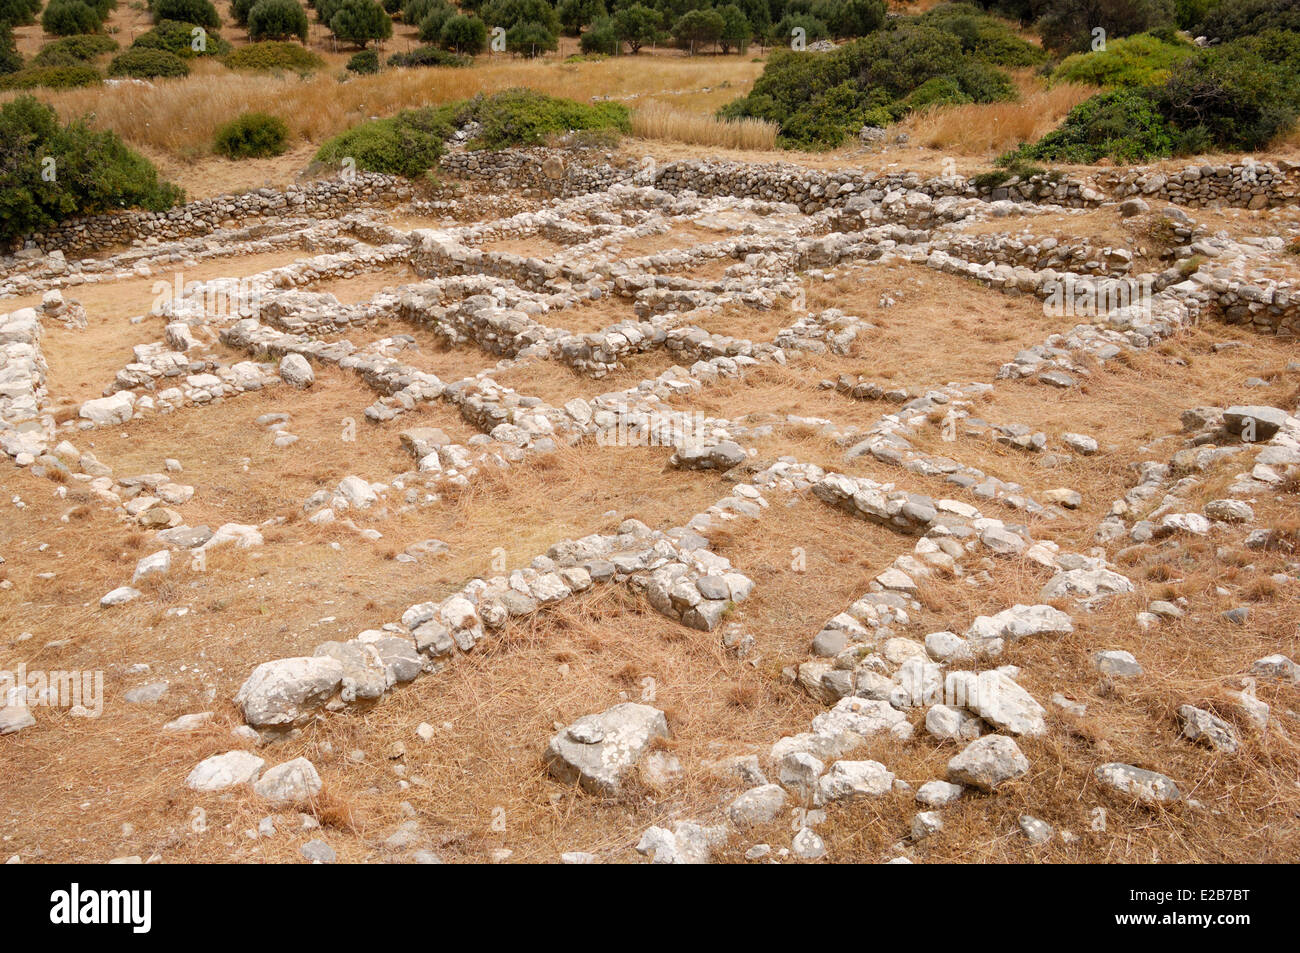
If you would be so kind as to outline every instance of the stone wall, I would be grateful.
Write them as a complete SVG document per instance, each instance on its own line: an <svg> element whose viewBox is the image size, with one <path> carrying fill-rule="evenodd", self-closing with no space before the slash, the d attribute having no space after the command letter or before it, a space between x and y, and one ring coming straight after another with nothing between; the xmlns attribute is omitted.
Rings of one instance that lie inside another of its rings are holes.
<svg viewBox="0 0 1300 953"><path fill-rule="evenodd" d="M915 173L880 174L860 169L818 170L787 163L752 164L726 161L691 160L657 165L652 162L619 166L581 154L543 148L452 153L443 161L443 169L449 175L490 181L497 188L533 188L547 194L565 196L606 189L619 181L653 186L675 194L687 190L706 196L725 195L794 203L806 214L846 205L851 196L907 190L925 193L933 198L976 197L991 201L1031 201L1084 209L1136 194L1192 207L1265 207L1300 203L1300 165L1283 160L1275 163L1244 159L1234 164L1190 166L1172 173L1141 167L1083 177L1049 173L977 188L973 181L959 176L922 177Z"/></svg>
<svg viewBox="0 0 1300 953"><path fill-rule="evenodd" d="M250 217L341 217L361 206L393 204L412 198L413 188L399 177L359 172L351 183L335 179L318 181L302 186L292 185L282 191L267 188L201 200L160 212L134 212L69 219L56 228L29 236L28 243L43 251L57 250L73 255L145 239L170 240L213 232L225 224L246 223Z"/></svg>

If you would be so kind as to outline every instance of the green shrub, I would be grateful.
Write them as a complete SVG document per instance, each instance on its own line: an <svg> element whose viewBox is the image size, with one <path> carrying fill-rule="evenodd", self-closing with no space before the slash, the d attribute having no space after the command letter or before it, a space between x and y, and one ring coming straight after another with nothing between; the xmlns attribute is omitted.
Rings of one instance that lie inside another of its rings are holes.
<svg viewBox="0 0 1300 953"><path fill-rule="evenodd" d="M596 19L587 30L582 33L579 43L582 54L616 55L621 45L619 37L612 20L608 16Z"/></svg>
<svg viewBox="0 0 1300 953"><path fill-rule="evenodd" d="M961 41L963 51L987 63L1012 67L1030 67L1046 62L1047 55L1041 48L1020 38L1009 26L970 5L962 3L946 3L933 8L918 18L916 22L952 33Z"/></svg>
<svg viewBox="0 0 1300 953"><path fill-rule="evenodd" d="M418 22L418 36L422 43L436 43L440 37L443 26L456 12L455 8L445 0L438 0L422 6L423 17Z"/></svg>
<svg viewBox="0 0 1300 953"><path fill-rule="evenodd" d="M110 63L107 74L112 77L125 76L144 79L163 77L179 77L188 75L190 71L188 63L180 57L165 50L133 47L118 54Z"/></svg>
<svg viewBox="0 0 1300 953"><path fill-rule="evenodd" d="M330 20L330 29L339 38L364 48L370 41L388 39L392 34L392 21L381 5L373 0L343 0ZM304 15L303 21L305 29L306 20Z"/></svg>
<svg viewBox="0 0 1300 953"><path fill-rule="evenodd" d="M41 0L0 0L0 23L12 27L26 25L35 22L36 13L41 9Z"/></svg>
<svg viewBox="0 0 1300 953"><path fill-rule="evenodd" d="M403 23L414 25L418 25L430 11L436 7L446 5L447 0L403 0L401 11ZM318 5L321 0L317 0Z"/></svg>
<svg viewBox="0 0 1300 953"><path fill-rule="evenodd" d="M349 58L346 68L349 72L360 74L374 74L379 72L380 66L378 55L374 49L363 49Z"/></svg>
<svg viewBox="0 0 1300 953"><path fill-rule="evenodd" d="M1262 148L1294 126L1300 102L1300 34L1272 30L1257 37L1247 37L1208 50L1174 68L1159 97L1167 117L1181 130L1204 129L1198 136L1222 149L1252 151Z"/></svg>
<svg viewBox="0 0 1300 953"><path fill-rule="evenodd" d="M247 27L248 17L252 9L256 4L258 0L232 0L231 7L231 13L232 17L239 26Z"/></svg>
<svg viewBox="0 0 1300 953"><path fill-rule="evenodd" d="M1168 121L1148 94L1142 91L1119 89L1091 97L1071 110L1060 127L1044 136L1034 144L1027 144L1000 159L999 163L1017 158L1093 164L1104 157L1121 162L1131 163L1171 156L1173 149L1173 132Z"/></svg>
<svg viewBox="0 0 1300 953"><path fill-rule="evenodd" d="M305 73L322 68L325 64L321 57L300 45L289 42L263 41L236 49L222 59L227 67L236 70L263 71L287 71Z"/></svg>
<svg viewBox="0 0 1300 953"><path fill-rule="evenodd" d="M50 227L71 216L97 214L134 207L160 211L184 200L182 191L159 180L155 169L145 158L127 148L115 133L93 131L81 120L60 127L54 109L29 96L22 96L0 107L0 239L9 240ZM42 175L48 157L54 160L53 182Z"/></svg>
<svg viewBox="0 0 1300 953"><path fill-rule="evenodd" d="M210 30L218 30L221 24L220 18L211 0L153 0L151 10L155 23L167 20L196 24Z"/></svg>
<svg viewBox="0 0 1300 953"><path fill-rule="evenodd" d="M969 104L973 100L964 93L956 80L948 76L931 78L911 92L903 101L910 109L918 109L933 106Z"/></svg>
<svg viewBox="0 0 1300 953"><path fill-rule="evenodd" d="M44 31L56 36L66 36L95 33L101 28L103 18L90 6L80 0L50 0L42 15L41 23Z"/></svg>
<svg viewBox="0 0 1300 953"><path fill-rule="evenodd" d="M962 50L960 39L952 33L912 22L876 32L823 54L774 50L750 94L724 107L717 115L727 119L750 117L775 122L781 127L779 141L784 147L818 149L838 146L865 124L885 125L901 117L909 106L903 100L930 80L945 77L949 82L930 86L913 102L924 104L933 96L964 97L964 101L987 102L1015 98L1016 90L1009 78L991 65Z"/></svg>
<svg viewBox="0 0 1300 953"><path fill-rule="evenodd" d="M1058 53L1079 52L1090 49L1093 39L1093 29L1104 29L1107 43L1119 38L1172 26L1174 22L1174 0L1051 0L1047 0L1046 9L1038 23L1038 28L1048 49Z"/></svg>
<svg viewBox="0 0 1300 953"><path fill-rule="evenodd" d="M881 28L886 22L886 9L883 0L819 0L810 7L810 14L824 24L835 37L861 37Z"/></svg>
<svg viewBox="0 0 1300 953"><path fill-rule="evenodd" d="M487 37L487 29L483 21L475 16L456 15L447 20L440 31L439 42L444 49L451 50L459 54L474 55L482 52L486 45Z"/></svg>
<svg viewBox="0 0 1300 953"><path fill-rule="evenodd" d="M671 30L674 42L680 48L693 53L697 50L702 50L717 43L726 24L720 12L710 9L698 9L688 11L675 22Z"/></svg>
<svg viewBox="0 0 1300 953"><path fill-rule="evenodd" d="M10 74L23 68L23 60L16 47L11 26L7 23L0 23L0 75Z"/></svg>
<svg viewBox="0 0 1300 953"><path fill-rule="evenodd" d="M270 40L284 40L290 37L296 37L305 43L308 35L308 22L305 10L296 0L259 0L248 13L248 30L250 38L255 41Z"/></svg>
<svg viewBox="0 0 1300 953"><path fill-rule="evenodd" d="M528 89L517 88L503 91L487 97L476 97L462 106L456 114L458 122L473 120L481 124L480 132L471 145L477 148L496 149L541 143L549 136L573 131L606 129L626 133L630 131L630 115L627 107L617 103L607 102L588 105L550 96Z"/></svg>
<svg viewBox="0 0 1300 953"><path fill-rule="evenodd" d="M1077 53L1066 58L1052 73L1052 80L1110 87L1159 85L1167 80L1170 69L1195 53L1195 48L1185 43L1170 44L1147 33L1131 37L1110 40L1103 51Z"/></svg>
<svg viewBox="0 0 1300 953"><path fill-rule="evenodd" d="M1191 31L1197 31L1200 24L1204 21L1211 10L1219 4L1222 0L1175 0L1175 23L1181 29Z"/></svg>
<svg viewBox="0 0 1300 953"><path fill-rule="evenodd" d="M736 3L730 3L717 9L723 20L722 31L718 39L718 45L724 54L735 50L742 53L746 50L755 33L754 28L742 9Z"/></svg>
<svg viewBox="0 0 1300 953"><path fill-rule="evenodd" d="M516 23L507 31L506 44L508 50L528 58L532 58L557 49L558 43L556 35L550 32L543 24L535 22Z"/></svg>
<svg viewBox="0 0 1300 953"><path fill-rule="evenodd" d="M65 37L46 44L31 60L31 66L63 66L88 64L103 54L118 49L118 43L106 35L90 34Z"/></svg>
<svg viewBox="0 0 1300 953"><path fill-rule="evenodd" d="M197 24L163 19L152 29L142 34L133 41L132 48L154 49L163 50L185 59L200 56L223 56L230 52L232 46L217 33L211 32Z"/></svg>
<svg viewBox="0 0 1300 953"><path fill-rule="evenodd" d="M286 151L289 134L287 125L282 118L261 112L246 112L219 127L215 135L214 148L217 153L232 159L256 158L280 155Z"/></svg>
<svg viewBox="0 0 1300 953"><path fill-rule="evenodd" d="M429 107L404 111L393 117L362 123L325 142L317 152L316 160L331 165L342 165L345 159L351 159L359 169L415 178L435 166L445 151L445 141L453 131L451 106L435 108Z"/></svg>
<svg viewBox="0 0 1300 953"><path fill-rule="evenodd" d="M540 24L550 33L554 35L559 33L561 25L559 16L554 6L547 0L490 0L479 9L479 16L488 27L500 26L508 30L517 25L531 22Z"/></svg>
<svg viewBox="0 0 1300 953"><path fill-rule="evenodd" d="M661 34L660 26L661 20L660 15L654 10L639 3L628 6L620 6L612 18L613 28L620 42L626 43L631 53L636 54L643 45L656 42Z"/></svg>
<svg viewBox="0 0 1300 953"><path fill-rule="evenodd" d="M1195 32L1211 39L1228 41L1273 30L1300 32L1300 6L1293 0L1224 0L1209 9L1202 20L1195 28Z"/></svg>
<svg viewBox="0 0 1300 953"><path fill-rule="evenodd" d="M788 46L792 40L793 31L797 28L802 28L805 32L805 41L812 42L827 38L830 34L830 30L824 22L809 14L794 14L783 17L771 30L770 41L775 46Z"/></svg>
<svg viewBox="0 0 1300 953"><path fill-rule="evenodd" d="M603 0L561 0L557 7L557 14L565 35L576 37L580 35L582 28L607 15L607 9Z"/></svg>
<svg viewBox="0 0 1300 953"><path fill-rule="evenodd" d="M387 64L391 67L437 67L441 66L456 67L464 67L472 64L472 58L460 56L435 46L421 46L405 54L395 54L390 57Z"/></svg>
<svg viewBox="0 0 1300 953"><path fill-rule="evenodd" d="M64 65L66 66L30 67L0 77L0 89L30 89L40 87L55 89L75 88L94 85L102 81L103 76L96 68L86 65Z"/></svg>

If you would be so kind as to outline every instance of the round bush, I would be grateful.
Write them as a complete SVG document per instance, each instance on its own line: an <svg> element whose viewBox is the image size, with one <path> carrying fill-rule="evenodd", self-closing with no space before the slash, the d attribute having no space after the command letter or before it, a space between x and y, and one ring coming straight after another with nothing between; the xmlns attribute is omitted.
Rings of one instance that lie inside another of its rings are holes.
<svg viewBox="0 0 1300 953"><path fill-rule="evenodd" d="M557 37L541 23L531 21L524 23L519 23L509 29L506 37L507 49L529 59L557 49Z"/></svg>
<svg viewBox="0 0 1300 953"><path fill-rule="evenodd" d="M418 36L422 43L434 43L438 41L442 28L449 19L456 14L456 10L444 0L438 0L433 3L424 5L421 9L427 10L422 19L418 21Z"/></svg>
<svg viewBox="0 0 1300 953"><path fill-rule="evenodd" d="M58 36L70 36L78 34L89 34L98 31L102 23L102 18L93 8L79 0L50 0L42 16L41 24L45 32Z"/></svg>
<svg viewBox="0 0 1300 953"><path fill-rule="evenodd" d="M580 38L580 49L583 54L615 55L619 52L620 40L612 20L606 16L595 20L588 29L583 32Z"/></svg>
<svg viewBox="0 0 1300 953"><path fill-rule="evenodd" d="M280 155L286 151L289 134L288 126L281 118L261 112L247 112L220 126L215 134L214 147L216 152L231 159L255 158Z"/></svg>
<svg viewBox="0 0 1300 953"><path fill-rule="evenodd" d="M159 180L156 169L143 157L127 148L115 133L92 131L83 120L61 126L53 109L28 94L0 106L0 148L4 153L0 166L0 242L45 229L71 216L98 214L137 206L159 212L183 200L182 190ZM40 174L45 158L54 158L58 174L55 182L42 182Z"/></svg>
<svg viewBox="0 0 1300 953"><path fill-rule="evenodd" d="M920 109L933 106L966 104L972 101L962 90L956 80L948 76L929 79L906 97L903 102L912 109Z"/></svg>
<svg viewBox="0 0 1300 953"><path fill-rule="evenodd" d="M35 22L35 17L42 5L41 0L0 0L0 21L12 27L26 25Z"/></svg>
<svg viewBox="0 0 1300 953"><path fill-rule="evenodd" d="M1060 126L1033 144L1023 146L1012 155L1031 160L1048 160L1079 163L1093 163L1105 157L1128 163L1140 162L1170 156L1173 146L1170 125L1149 97L1142 92L1122 88L1092 97L1075 107Z"/></svg>
<svg viewBox="0 0 1300 953"><path fill-rule="evenodd" d="M103 78L99 70L87 65L61 65L63 66L32 67L8 74L0 77L0 89L29 89L39 87L58 89L82 87L98 84Z"/></svg>
<svg viewBox="0 0 1300 953"><path fill-rule="evenodd" d="M462 54L474 55L482 52L486 45L487 33L486 25L478 17L458 15L448 19L440 32L440 45L444 48Z"/></svg>
<svg viewBox="0 0 1300 953"><path fill-rule="evenodd" d="M156 23L165 20L171 20L196 24L210 30L217 30L221 24L220 18L211 0L153 0L152 13Z"/></svg>
<svg viewBox="0 0 1300 953"><path fill-rule="evenodd" d="M268 40L281 40L291 37L296 37L305 43L308 35L308 22L305 10L296 0L258 0L248 15L248 30L250 38L255 41Z"/></svg>
<svg viewBox="0 0 1300 953"><path fill-rule="evenodd" d="M374 49L365 49L353 55L345 66L348 71L359 74L374 74L379 72L380 67L378 55Z"/></svg>
<svg viewBox="0 0 1300 953"><path fill-rule="evenodd" d="M56 66L79 65L89 63L104 53L118 49L118 42L107 36L94 34L65 37L45 45L32 59L31 66Z"/></svg>
<svg viewBox="0 0 1300 953"><path fill-rule="evenodd" d="M196 24L167 20L162 20L152 29L136 38L132 44L132 48L161 49L183 58L201 56L220 56L230 52L231 46L219 34L210 32ZM195 49L196 41L201 41L202 49Z"/></svg>
<svg viewBox="0 0 1300 953"><path fill-rule="evenodd" d="M110 64L108 72L111 77L127 76L137 78L178 77L189 75L190 69L188 63L180 57L165 50L133 47L115 56Z"/></svg>
<svg viewBox="0 0 1300 953"><path fill-rule="evenodd" d="M370 41L388 39L392 34L392 21L381 5L373 0L343 0L329 22L331 31L339 38L364 48Z"/></svg>
<svg viewBox="0 0 1300 953"><path fill-rule="evenodd" d="M321 57L300 45L289 42L265 41L239 48L224 57L222 61L229 69L259 71L287 71L305 73L322 68L325 64Z"/></svg>

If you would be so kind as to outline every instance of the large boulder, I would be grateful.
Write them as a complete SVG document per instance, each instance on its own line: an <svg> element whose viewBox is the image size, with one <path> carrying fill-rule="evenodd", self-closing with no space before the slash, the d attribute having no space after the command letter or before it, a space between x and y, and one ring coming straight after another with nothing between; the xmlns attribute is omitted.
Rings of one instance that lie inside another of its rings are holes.
<svg viewBox="0 0 1300 953"><path fill-rule="evenodd" d="M951 782L967 785L990 793L1000 783L1027 774L1030 764L1013 739L1000 735L988 735L970 743L965 749L948 762L948 776Z"/></svg>
<svg viewBox="0 0 1300 953"><path fill-rule="evenodd" d="M1129 795L1140 801L1148 803L1159 803L1175 801L1181 798L1181 793L1176 783L1165 775L1121 763L1108 763L1095 768L1094 775L1098 782L1121 794Z"/></svg>
<svg viewBox="0 0 1300 953"><path fill-rule="evenodd" d="M966 637L973 639L985 639L1000 638L1013 642L1025 637L1040 635L1061 635L1073 632L1072 620L1069 615L1049 605L1031 605L1017 604L992 616L978 616L967 630Z"/></svg>
<svg viewBox="0 0 1300 953"><path fill-rule="evenodd" d="M131 420L134 411L135 395L129 391L120 391L110 396L88 401L81 405L78 415L98 428L123 424Z"/></svg>
<svg viewBox="0 0 1300 953"><path fill-rule="evenodd" d="M951 672L945 680L945 698L964 707L992 725L1016 735L1039 736L1046 733L1045 710L1027 691L1002 672L991 670L977 674L970 672Z"/></svg>
<svg viewBox="0 0 1300 953"><path fill-rule="evenodd" d="M545 751L545 760L551 774L560 780L569 783L577 782L589 793L601 796L616 796L620 791L624 776L640 759L655 739L670 737L664 712L649 706L630 702L617 705L601 713L584 716L555 735Z"/></svg>
<svg viewBox="0 0 1300 953"><path fill-rule="evenodd" d="M304 389L310 387L314 382L314 372L308 360L300 354L292 353L284 355L279 366L279 374L284 382L298 389Z"/></svg>
<svg viewBox="0 0 1300 953"><path fill-rule="evenodd" d="M265 764L264 759L245 751L237 750L218 755L212 756L199 763L187 777L185 783L190 789L203 792L214 792L241 785L251 784L257 778Z"/></svg>
<svg viewBox="0 0 1300 953"><path fill-rule="evenodd" d="M309 760L300 757L267 770L254 785L254 791L257 795L278 805L290 805L308 802L317 796L322 789L322 782L314 766Z"/></svg>
<svg viewBox="0 0 1300 953"><path fill-rule="evenodd" d="M339 688L344 676L344 665L333 657L294 657L263 663L256 668L238 691L235 700L250 727L263 727L288 725L307 715L312 708L325 701Z"/></svg>

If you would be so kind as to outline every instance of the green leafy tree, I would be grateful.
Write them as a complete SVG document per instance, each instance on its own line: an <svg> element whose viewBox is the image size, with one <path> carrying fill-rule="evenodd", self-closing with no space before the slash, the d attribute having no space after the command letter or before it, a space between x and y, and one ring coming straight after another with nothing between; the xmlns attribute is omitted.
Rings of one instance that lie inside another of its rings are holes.
<svg viewBox="0 0 1300 953"><path fill-rule="evenodd" d="M249 13L248 22L249 38L255 41L270 40L284 40L290 37L296 37L302 42L306 42L308 34L308 22L305 10L296 0L258 0Z"/></svg>
<svg viewBox="0 0 1300 953"><path fill-rule="evenodd" d="M607 11L604 0L562 0L557 9L558 16L565 35L578 37L584 27L607 15Z"/></svg>
<svg viewBox="0 0 1300 953"><path fill-rule="evenodd" d="M688 50L692 56L697 51L717 43L726 25L722 14L712 9L704 10L691 10L681 16L674 25L672 31L675 42L679 48Z"/></svg>
<svg viewBox="0 0 1300 953"><path fill-rule="evenodd" d="M458 15L448 19L440 32L439 42L442 47L460 54L475 55L483 52L487 41L487 27L483 20L475 16Z"/></svg>
<svg viewBox="0 0 1300 953"><path fill-rule="evenodd" d="M528 58L532 58L557 49L558 43L556 35L550 32L542 23L531 22L519 23L509 29L506 36L507 50Z"/></svg>
<svg viewBox="0 0 1300 953"><path fill-rule="evenodd" d="M392 34L392 21L381 5L373 0L343 0L338 10L333 15L330 21L330 29L340 39L353 43L364 49L370 41L388 39Z"/></svg>
<svg viewBox="0 0 1300 953"><path fill-rule="evenodd" d="M427 11L418 23L418 38L425 43L434 43L439 39L441 31L447 20L456 14L455 8L445 0L437 0L424 6Z"/></svg>
<svg viewBox="0 0 1300 953"><path fill-rule="evenodd" d="M611 17L602 17L595 20L582 34L580 40L580 49L583 54L617 55L621 45L618 33Z"/></svg>
<svg viewBox="0 0 1300 953"><path fill-rule="evenodd" d="M26 25L35 22L35 17L41 6L41 0L0 0L0 24L15 26Z"/></svg>
<svg viewBox="0 0 1300 953"><path fill-rule="evenodd" d="M542 24L551 34L558 34L561 26L558 13L548 0L490 0L480 9L480 16L486 25L493 27L499 26L508 30L518 24L532 22Z"/></svg>
<svg viewBox="0 0 1300 953"><path fill-rule="evenodd" d="M0 74L8 74L16 72L22 68L23 62L21 55L17 52L11 26L4 22L0 27Z"/></svg>
<svg viewBox="0 0 1300 953"><path fill-rule="evenodd" d="M636 54L643 45L655 43L661 34L660 23L660 16L655 10L638 3L618 10L613 17L613 24L616 35L620 41L626 43L631 53Z"/></svg>
<svg viewBox="0 0 1300 953"><path fill-rule="evenodd" d="M723 53L728 53L735 49L743 54L754 34L753 26L738 5L733 3L722 7L718 11L723 21L722 31L717 39Z"/></svg>
<svg viewBox="0 0 1300 953"><path fill-rule="evenodd" d="M102 24L102 18L93 8L79 0L50 0L42 15L41 22L44 32L57 36L67 36L94 33L98 31Z"/></svg>
<svg viewBox="0 0 1300 953"><path fill-rule="evenodd" d="M151 10L155 24L165 19L196 24L210 30L218 30L221 24L220 18L214 5L208 0L154 0Z"/></svg>

